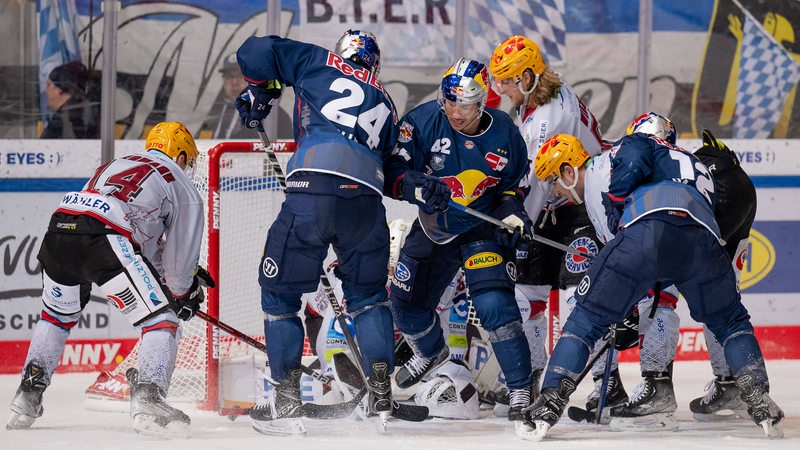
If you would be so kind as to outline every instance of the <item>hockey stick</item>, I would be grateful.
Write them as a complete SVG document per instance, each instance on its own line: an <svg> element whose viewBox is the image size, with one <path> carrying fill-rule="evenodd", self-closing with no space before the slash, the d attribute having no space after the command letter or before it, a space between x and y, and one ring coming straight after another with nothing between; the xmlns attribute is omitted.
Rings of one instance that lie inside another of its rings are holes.
<svg viewBox="0 0 800 450"><path fill-rule="evenodd" d="M303 403L303 409L304 415L309 418L320 419L340 418L349 416L357 406L366 393L366 389L364 389L351 400L334 404ZM216 327L245 343L265 353L266 353L266 345L212 316L200 310L195 315L199 318ZM302 372L318 380L328 386L332 386L335 381L329 376L324 375L316 371L305 365L300 364Z"/></svg>
<svg viewBox="0 0 800 450"><path fill-rule="evenodd" d="M354 357L358 361L356 365L363 380L364 386L368 389L367 377L364 368L361 353L345 319L342 309L334 293L327 275L323 271L320 275L320 281L327 296L335 317L341 328L347 343ZM412 421L421 421L428 417L428 408L423 406L401 404L393 400L390 415L401 420ZM257 130L271 165L282 191L286 191L286 178L274 151L273 147L264 128L260 126ZM386 418L382 416L382 427L385 428Z"/></svg>
<svg viewBox="0 0 800 450"><path fill-rule="evenodd" d="M589 254L578 250L574 248L535 234L531 236L522 234L522 239L526 241L537 241L552 247L563 251L569 253L589 259L594 259L594 255ZM451 200L449 206L473 216L481 219L512 232L516 230L516 228L494 217L457 203Z"/></svg>
<svg viewBox="0 0 800 450"><path fill-rule="evenodd" d="M609 344L608 351L601 388L596 415L596 423L600 424L603 409L605 405L607 395L607 391L609 383L614 351L614 345L616 338L616 324L611 324L609 332L609 336L606 343Z"/></svg>

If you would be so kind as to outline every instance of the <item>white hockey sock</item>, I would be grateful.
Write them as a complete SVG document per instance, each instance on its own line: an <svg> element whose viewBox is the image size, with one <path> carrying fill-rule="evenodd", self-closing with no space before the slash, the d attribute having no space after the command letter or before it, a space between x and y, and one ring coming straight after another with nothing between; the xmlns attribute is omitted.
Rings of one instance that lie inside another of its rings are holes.
<svg viewBox="0 0 800 450"><path fill-rule="evenodd" d="M46 385L49 385L53 374L60 362L66 341L69 336L70 332L54 325L52 323L40 319L35 326L34 329L25 363L26 367L32 360L42 368L45 374L43 381Z"/></svg>

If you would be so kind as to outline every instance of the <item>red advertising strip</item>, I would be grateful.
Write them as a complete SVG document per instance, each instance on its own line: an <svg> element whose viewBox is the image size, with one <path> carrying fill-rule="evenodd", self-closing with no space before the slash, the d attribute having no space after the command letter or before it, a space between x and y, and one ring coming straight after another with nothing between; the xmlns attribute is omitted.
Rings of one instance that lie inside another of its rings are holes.
<svg viewBox="0 0 800 450"><path fill-rule="evenodd" d="M795 344L800 338L800 326L764 326L755 328L755 334L758 340L765 359L800 359L800 348ZM675 361L708 360L708 354L703 332L701 328L682 328ZM619 358L620 362L639 362L639 349L637 348L620 352Z"/></svg>
<svg viewBox="0 0 800 450"><path fill-rule="evenodd" d="M130 352L138 339L121 339L103 340L93 339L91 340L68 340L57 372L87 372L110 371ZM755 334L759 341L765 359L800 359L800 347L794 344L800 340L800 326L764 326L755 328ZM702 328L682 328L675 361L706 360L708 355ZM21 373L28 347L28 341L0 341L0 374ZM620 362L639 362L639 349L631 349L620 353ZM306 342L305 354L311 354Z"/></svg>

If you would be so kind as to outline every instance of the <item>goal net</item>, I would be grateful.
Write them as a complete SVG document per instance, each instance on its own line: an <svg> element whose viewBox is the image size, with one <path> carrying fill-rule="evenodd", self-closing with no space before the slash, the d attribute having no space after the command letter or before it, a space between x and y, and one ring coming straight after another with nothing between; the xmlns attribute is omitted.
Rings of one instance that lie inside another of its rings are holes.
<svg viewBox="0 0 800 450"><path fill-rule="evenodd" d="M199 264L207 269L217 282L217 288L207 290L203 309L211 316L260 342L264 342L263 316L257 271L267 231L277 215L284 196L268 158L260 143L246 142L225 142L199 154L192 180L206 203L206 221ZM168 396L169 401L195 403L202 409L217 410L224 415L226 405L220 403L220 392L224 382L221 362L253 355L263 359L263 353L195 317L181 326L177 361ZM125 372L128 368L137 366L139 344L113 372L101 374L97 381L86 391L89 398L127 400L128 394ZM294 147L294 142L276 142L274 146L278 160L284 169ZM311 355L307 342L305 355Z"/></svg>

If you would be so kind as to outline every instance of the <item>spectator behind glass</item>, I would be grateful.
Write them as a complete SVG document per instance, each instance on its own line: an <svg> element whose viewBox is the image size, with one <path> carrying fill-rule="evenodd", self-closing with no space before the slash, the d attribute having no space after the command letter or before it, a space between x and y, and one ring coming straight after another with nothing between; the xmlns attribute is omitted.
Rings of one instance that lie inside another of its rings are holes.
<svg viewBox="0 0 800 450"><path fill-rule="evenodd" d="M248 129L241 125L239 115L234 103L236 98L239 94L247 85L243 77L236 58L235 53L226 57L223 63L223 67L218 71L222 74L223 80L223 86L224 102L216 117L212 116L209 120L208 128L213 128L213 133L212 138L217 139L253 139L255 135L253 131Z"/></svg>
<svg viewBox="0 0 800 450"><path fill-rule="evenodd" d="M100 135L98 114L100 105L91 103L87 96L87 85L89 81L89 71L81 62L72 61L55 68L50 72L44 92L47 106L54 113L41 134L41 139L99 139Z"/></svg>

